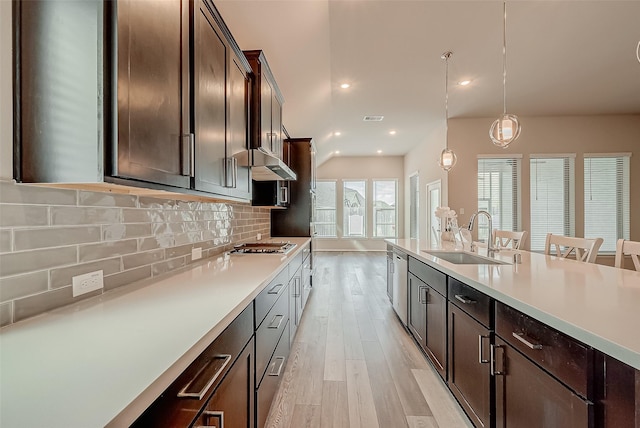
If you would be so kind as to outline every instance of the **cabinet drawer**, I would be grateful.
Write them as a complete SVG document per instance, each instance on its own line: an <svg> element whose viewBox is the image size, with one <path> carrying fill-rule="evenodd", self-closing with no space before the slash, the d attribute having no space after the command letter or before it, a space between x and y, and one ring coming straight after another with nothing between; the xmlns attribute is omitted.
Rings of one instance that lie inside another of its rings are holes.
<svg viewBox="0 0 640 428"><path fill-rule="evenodd" d="M267 367L267 371L257 390L256 398L257 406L257 428L262 428L265 424L271 405L279 386L280 382L283 377L290 350L289 333L289 323L286 323L285 330Z"/></svg>
<svg viewBox="0 0 640 428"><path fill-rule="evenodd" d="M255 299L255 322L256 329L259 327L269 311L281 295L286 293L285 289L286 289L288 282L288 271L286 267L271 282Z"/></svg>
<svg viewBox="0 0 640 428"><path fill-rule="evenodd" d="M284 292L267 315L264 321L256 332L256 375L257 383L259 383L263 375L268 362L272 355L289 319L289 297L288 288L284 287Z"/></svg>
<svg viewBox="0 0 640 428"><path fill-rule="evenodd" d="M409 257L408 270L425 283L436 290L446 298L447 294L446 275L439 271L416 259Z"/></svg>
<svg viewBox="0 0 640 428"><path fill-rule="evenodd" d="M580 342L504 304L496 301L496 332L500 337L551 374L582 396L591 399L593 390L590 380L590 375L593 371L593 350Z"/></svg>
<svg viewBox="0 0 640 428"><path fill-rule="evenodd" d="M450 302L454 304L461 309L470 315L486 327L491 328L491 298L483 293L453 278L448 277L449 298Z"/></svg>
<svg viewBox="0 0 640 428"><path fill-rule="evenodd" d="M302 251L302 254L303 262L307 260L311 252L311 243L307 243L304 247Z"/></svg>
<svg viewBox="0 0 640 428"><path fill-rule="evenodd" d="M303 261L303 252L300 252L294 256L291 260L288 266L289 270L289 279L293 278L297 271L301 268Z"/></svg>

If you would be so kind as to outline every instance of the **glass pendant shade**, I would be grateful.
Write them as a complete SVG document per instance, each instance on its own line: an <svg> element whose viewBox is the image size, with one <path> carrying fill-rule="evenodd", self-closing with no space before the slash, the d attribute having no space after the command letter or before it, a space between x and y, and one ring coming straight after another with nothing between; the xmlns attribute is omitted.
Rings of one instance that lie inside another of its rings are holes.
<svg viewBox="0 0 640 428"><path fill-rule="evenodd" d="M453 151L447 148L442 150L439 160L439 165L444 171L448 171L452 169L455 165L457 161L457 157Z"/></svg>
<svg viewBox="0 0 640 428"><path fill-rule="evenodd" d="M510 114L503 114L501 117L494 121L490 129L489 135L494 145L504 148L508 147L509 145L519 137L521 130L521 126L517 116Z"/></svg>

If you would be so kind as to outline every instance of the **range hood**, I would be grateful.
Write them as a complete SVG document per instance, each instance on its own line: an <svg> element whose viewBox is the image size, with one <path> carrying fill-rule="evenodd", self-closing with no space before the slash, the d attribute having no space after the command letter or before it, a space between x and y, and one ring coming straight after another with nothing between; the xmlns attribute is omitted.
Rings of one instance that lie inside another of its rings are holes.
<svg viewBox="0 0 640 428"><path fill-rule="evenodd" d="M265 181L286 180L291 181L297 178L296 173L289 168L284 162L275 156L263 149L252 149L234 155L237 159L240 166L251 166L252 179L256 181Z"/></svg>

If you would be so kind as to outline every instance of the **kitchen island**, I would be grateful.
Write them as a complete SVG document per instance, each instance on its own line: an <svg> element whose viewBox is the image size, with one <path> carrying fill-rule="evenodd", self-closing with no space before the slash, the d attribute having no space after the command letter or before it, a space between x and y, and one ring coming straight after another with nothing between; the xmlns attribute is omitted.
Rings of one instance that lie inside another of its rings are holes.
<svg viewBox="0 0 640 428"><path fill-rule="evenodd" d="M640 421L640 335L636 332L640 321L640 272L631 271L523 251L503 250L490 257L484 249L472 254L455 248L433 249L423 247L418 240L391 239L386 242L395 250L408 254L408 329L472 421L477 426L522 426L524 422L531 426L637 426ZM516 252L522 262L514 263Z"/></svg>
<svg viewBox="0 0 640 428"><path fill-rule="evenodd" d="M0 427L33 426L67 427L129 426L205 349L295 257L305 250L310 238L276 238L298 244L289 254L237 254L208 259L169 276L152 279L129 285L94 298L17 323L2 329L0 336Z"/></svg>

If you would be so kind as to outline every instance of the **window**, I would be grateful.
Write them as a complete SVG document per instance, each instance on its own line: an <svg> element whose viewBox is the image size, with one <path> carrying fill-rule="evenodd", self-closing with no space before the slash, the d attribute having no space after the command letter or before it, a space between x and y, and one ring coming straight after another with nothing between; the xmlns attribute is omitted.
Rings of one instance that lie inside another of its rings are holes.
<svg viewBox="0 0 640 428"><path fill-rule="evenodd" d="M410 177L410 238L419 239L419 229L418 225L419 213L419 179L417 174L415 174Z"/></svg>
<svg viewBox="0 0 640 428"><path fill-rule="evenodd" d="M551 156L531 155L530 162L530 247L532 251L543 251L545 247L546 236L549 232L558 235L575 236L575 176L574 171L575 155L555 155Z"/></svg>
<svg viewBox="0 0 640 428"><path fill-rule="evenodd" d="M397 237L397 180L373 180L373 205L374 237Z"/></svg>
<svg viewBox="0 0 640 428"><path fill-rule="evenodd" d="M366 235L366 190L366 181L362 180L356 181L343 181L343 225L345 237L365 237Z"/></svg>
<svg viewBox="0 0 640 428"><path fill-rule="evenodd" d="M336 181L322 181L318 180L316 186L315 230L318 237L336 237Z"/></svg>
<svg viewBox="0 0 640 428"><path fill-rule="evenodd" d="M488 211L492 216L494 229L517 231L519 228L520 194L520 158L509 157L501 158L480 157L478 161L478 210ZM484 216L477 219L478 240L487 241L489 229Z"/></svg>
<svg viewBox="0 0 640 428"><path fill-rule="evenodd" d="M613 155L593 154L584 154L584 235L587 239L600 237L604 239L600 252L611 253L615 252L616 243L617 239L629 239L630 233L630 154Z"/></svg>

